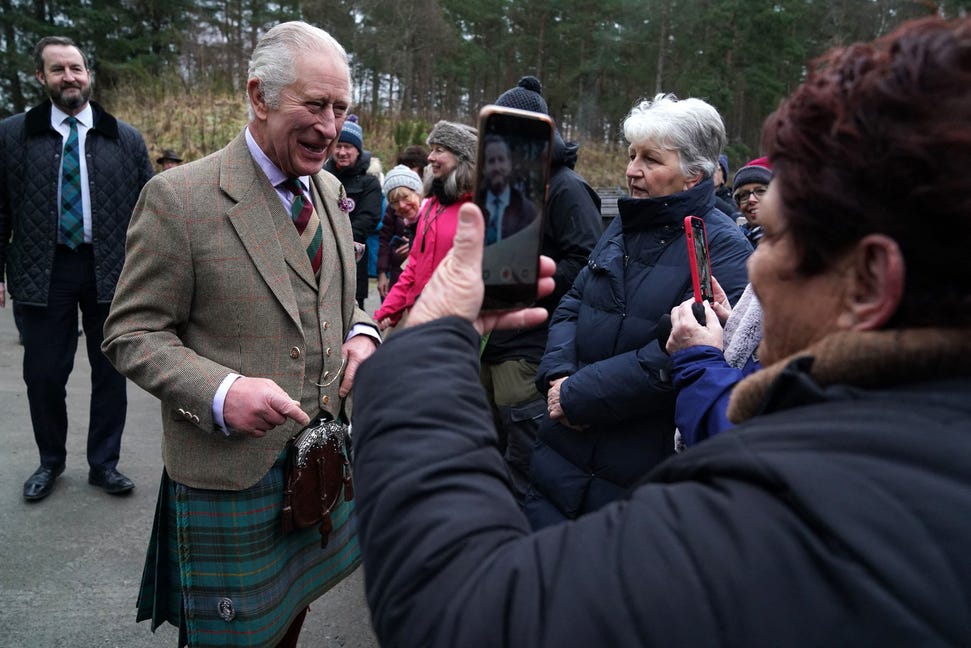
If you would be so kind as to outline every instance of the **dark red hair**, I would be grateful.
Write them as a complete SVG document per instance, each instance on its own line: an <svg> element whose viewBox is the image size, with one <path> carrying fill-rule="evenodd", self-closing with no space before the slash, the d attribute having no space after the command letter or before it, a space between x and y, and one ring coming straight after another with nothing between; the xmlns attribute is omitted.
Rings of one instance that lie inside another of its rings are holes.
<svg viewBox="0 0 971 648"><path fill-rule="evenodd" d="M905 295L892 324L971 323L971 61L971 17L950 21L934 18L909 22L875 42L834 49L811 63L806 81L767 119L763 131L763 146L774 167L774 184L782 199L784 224L796 243L800 272L809 275L824 271L841 254L869 233L883 233L895 239L902 250L907 268Z"/></svg>

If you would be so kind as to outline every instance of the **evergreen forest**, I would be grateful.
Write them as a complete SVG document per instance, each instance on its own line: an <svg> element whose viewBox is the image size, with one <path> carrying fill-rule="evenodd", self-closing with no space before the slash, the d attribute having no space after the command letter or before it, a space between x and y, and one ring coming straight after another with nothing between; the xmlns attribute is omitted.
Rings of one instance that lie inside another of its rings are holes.
<svg viewBox="0 0 971 648"><path fill-rule="evenodd" d="M247 59L256 41L272 24L299 18L330 31L345 47L351 57L355 107L366 128L389 133L388 149L418 141L427 125L442 117L474 124L476 111L528 73L541 78L549 108L565 137L595 146L620 146L620 123L635 100L662 92L703 98L719 109L725 120L733 163L757 152L762 121L803 77L807 61L829 48L883 35L905 20L934 14L950 17L967 14L971 0L547 0L99 0L0 0L0 117L31 108L43 95L33 76L32 46L44 34L71 36L89 54L95 74L95 99L141 129L148 138L199 156L225 144L224 123L231 138L245 120L244 88ZM193 122L179 134L153 121Z"/></svg>

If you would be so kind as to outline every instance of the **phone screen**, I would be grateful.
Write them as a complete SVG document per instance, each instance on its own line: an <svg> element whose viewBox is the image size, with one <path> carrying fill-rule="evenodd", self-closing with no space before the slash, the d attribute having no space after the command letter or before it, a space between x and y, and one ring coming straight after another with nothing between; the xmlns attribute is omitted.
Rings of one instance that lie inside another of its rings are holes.
<svg viewBox="0 0 971 648"><path fill-rule="evenodd" d="M694 296L695 302L707 301L711 304L714 300L711 276L711 267L704 222L701 218L694 216L687 216L684 221Z"/></svg>
<svg viewBox="0 0 971 648"><path fill-rule="evenodd" d="M490 310L519 307L535 303L543 218L552 150L553 125L546 115L487 105L480 113L475 199L483 214L486 232L483 260L483 279L485 286L484 309Z"/></svg>

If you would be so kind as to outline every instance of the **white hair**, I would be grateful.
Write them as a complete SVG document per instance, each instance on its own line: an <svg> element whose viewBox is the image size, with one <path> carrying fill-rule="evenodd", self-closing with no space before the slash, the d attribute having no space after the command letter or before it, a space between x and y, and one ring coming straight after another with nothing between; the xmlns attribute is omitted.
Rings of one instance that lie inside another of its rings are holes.
<svg viewBox="0 0 971 648"><path fill-rule="evenodd" d="M306 52L315 52L337 56L347 73L348 89L353 86L346 52L339 42L326 31L301 21L291 21L276 25L260 39L251 56L248 69L248 79L258 79L261 94L268 107L276 109L279 105L280 93L287 86L296 81L296 73L294 67L294 60L298 54ZM256 116L250 99L249 110L249 119L253 120Z"/></svg>
<svg viewBox="0 0 971 648"><path fill-rule="evenodd" d="M681 173L687 178L701 173L706 178L712 176L718 164L718 158L724 149L727 139L723 121L717 110L705 101L695 98L680 100L673 94L659 93L651 100L640 100L632 109L625 119L623 125L624 135L630 144L637 145L647 142L678 153Z"/></svg>

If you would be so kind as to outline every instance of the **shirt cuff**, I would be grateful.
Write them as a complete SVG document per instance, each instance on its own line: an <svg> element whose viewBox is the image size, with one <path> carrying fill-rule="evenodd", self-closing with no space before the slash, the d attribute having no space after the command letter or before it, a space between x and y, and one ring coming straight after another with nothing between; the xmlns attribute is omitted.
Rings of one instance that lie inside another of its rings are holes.
<svg viewBox="0 0 971 648"><path fill-rule="evenodd" d="M370 325L358 323L352 326L352 327L345 340L345 342L358 335L366 335L374 339L377 345L380 345L382 340L380 334L376 328Z"/></svg>
<svg viewBox="0 0 971 648"><path fill-rule="evenodd" d="M231 432L225 424L223 413L224 403L225 397L235 380L241 377L238 373L229 373L223 380L217 390L213 399L212 410L213 419L216 426L225 436L229 436Z"/></svg>

